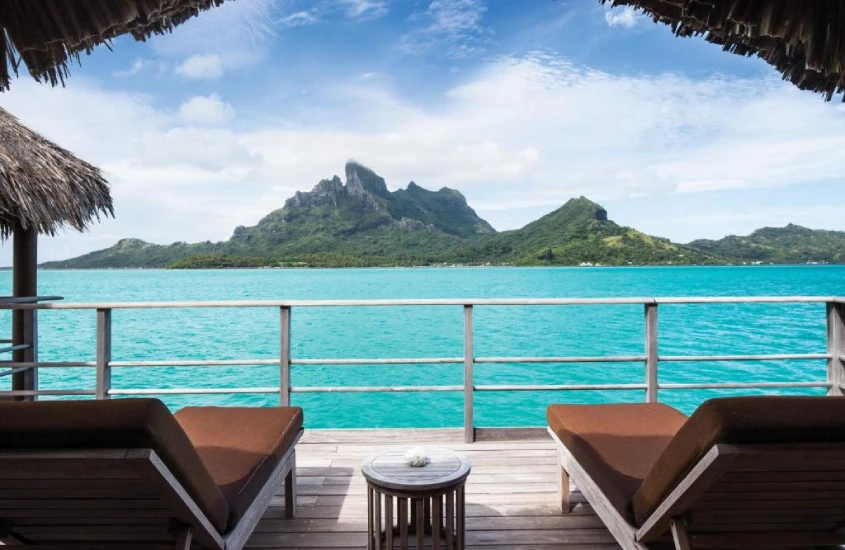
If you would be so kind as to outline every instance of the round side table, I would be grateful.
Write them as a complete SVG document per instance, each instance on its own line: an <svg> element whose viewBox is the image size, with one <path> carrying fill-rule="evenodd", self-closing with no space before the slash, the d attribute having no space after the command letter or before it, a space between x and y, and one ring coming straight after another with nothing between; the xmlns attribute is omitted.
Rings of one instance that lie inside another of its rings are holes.
<svg viewBox="0 0 845 550"><path fill-rule="evenodd" d="M391 550L397 546L402 550L409 549L409 540L416 540L415 548L421 549L429 546L434 550L464 550L466 546L465 537L465 482L471 470L471 463L465 458L452 451L444 449L426 449L427 459L426 466L412 467L406 464L404 457L406 449L397 449L369 457L363 463L362 472L368 484L368 550Z"/></svg>

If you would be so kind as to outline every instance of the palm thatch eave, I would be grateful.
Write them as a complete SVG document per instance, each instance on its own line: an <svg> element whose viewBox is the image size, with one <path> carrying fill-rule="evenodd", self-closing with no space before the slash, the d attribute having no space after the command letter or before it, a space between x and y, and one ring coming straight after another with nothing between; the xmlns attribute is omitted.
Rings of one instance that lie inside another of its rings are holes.
<svg viewBox="0 0 845 550"><path fill-rule="evenodd" d="M48 81L53 85L63 83L68 74L70 61L75 59L78 63L81 52L89 53L97 46L127 33L140 42L155 34L163 34L202 12L222 4L224 0L3 0L0 4L0 91L9 89L11 73L18 74L19 66L22 62L32 77L39 81Z"/></svg>
<svg viewBox="0 0 845 550"><path fill-rule="evenodd" d="M605 4L630 6L648 15L656 22L667 24L678 37L703 36L705 40L722 46L723 50L743 56L757 56L773 66L789 81L801 89L823 94L828 102L835 95L845 93L845 3L841 0L599 0Z"/></svg>
<svg viewBox="0 0 845 550"><path fill-rule="evenodd" d="M21 124L13 115L0 108L0 238L7 239L18 225L26 230L35 229L41 234L54 235L60 228L68 226L83 232L92 220L99 220L104 216L114 216L113 205L107 182L98 168L84 161Z"/></svg>

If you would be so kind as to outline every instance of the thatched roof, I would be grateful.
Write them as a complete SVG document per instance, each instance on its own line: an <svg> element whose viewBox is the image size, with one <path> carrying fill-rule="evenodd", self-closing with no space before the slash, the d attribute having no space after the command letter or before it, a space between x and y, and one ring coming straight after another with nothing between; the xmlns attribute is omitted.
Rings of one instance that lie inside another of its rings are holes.
<svg viewBox="0 0 845 550"><path fill-rule="evenodd" d="M650 15L655 21L670 25L675 34L683 37L702 35L708 41L722 46L725 51L746 56L757 55L772 65L788 80L800 88L824 94L829 101L834 94L845 92L845 1L841 0L599 0L614 5L629 5Z"/></svg>
<svg viewBox="0 0 845 550"><path fill-rule="evenodd" d="M14 116L0 108L0 237L5 238L9 236L17 219L26 228L36 228L40 233L53 235L61 227L67 225L82 231L93 218L99 220L101 216L113 216L113 207L108 185L98 168L82 160L21 124Z"/></svg>
<svg viewBox="0 0 845 550"><path fill-rule="evenodd" d="M18 74L19 59L37 81L47 80L55 85L68 75L68 64L71 58L79 59L79 54L84 51L88 53L96 46L124 34L130 34L137 40L142 41L154 34L163 34L203 11L222 4L223 0L1 0L0 9L0 90L9 89L10 73Z"/></svg>

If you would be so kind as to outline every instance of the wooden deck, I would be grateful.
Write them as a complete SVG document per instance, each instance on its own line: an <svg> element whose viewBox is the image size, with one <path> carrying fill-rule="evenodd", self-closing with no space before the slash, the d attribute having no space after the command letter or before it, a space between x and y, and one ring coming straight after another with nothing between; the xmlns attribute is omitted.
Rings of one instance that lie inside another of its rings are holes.
<svg viewBox="0 0 845 550"><path fill-rule="evenodd" d="M447 434L439 437L436 432L413 433L409 430L379 430L364 435L360 433L308 432L297 447L298 501L297 518L284 519L284 500L281 493L273 502L248 543L246 548L261 549L315 548L366 548L366 484L360 472L361 463L367 455L403 444L421 444L428 447L438 446L458 451L471 460L473 468L467 483L467 542L469 548L502 549L607 549L618 548L610 534L576 490L573 498L578 504L570 515L562 515L557 504L557 454L550 439L463 444Z"/></svg>

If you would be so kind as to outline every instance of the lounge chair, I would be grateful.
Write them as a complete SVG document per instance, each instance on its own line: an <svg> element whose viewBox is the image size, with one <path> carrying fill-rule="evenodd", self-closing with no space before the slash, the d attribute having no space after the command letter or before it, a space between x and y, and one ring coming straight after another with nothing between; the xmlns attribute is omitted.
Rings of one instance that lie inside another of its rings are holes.
<svg viewBox="0 0 845 550"><path fill-rule="evenodd" d="M551 405L547 412L549 431L560 447L561 462L561 504L564 512L569 513L569 479L574 482L624 550L645 549L654 541L671 541L677 549L726 546L736 547L837 545L845 543L845 397L769 397L717 398L703 403L690 417L664 404Z"/></svg>
<svg viewBox="0 0 845 550"><path fill-rule="evenodd" d="M224 550L241 549L284 480L286 516L293 517L295 508L295 445L302 432L302 410L294 407L258 408L187 407L172 415L161 401L154 399L122 399L99 401L68 401L0 403L0 542L17 545L49 545L95 549L100 548L188 549L192 547Z"/></svg>

